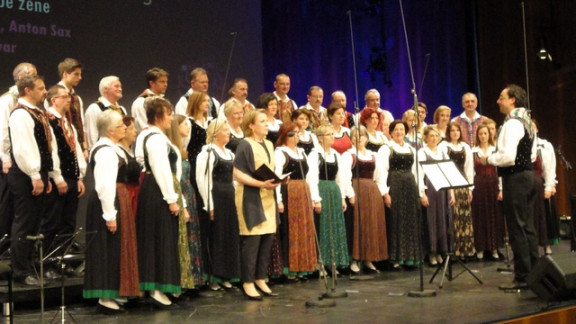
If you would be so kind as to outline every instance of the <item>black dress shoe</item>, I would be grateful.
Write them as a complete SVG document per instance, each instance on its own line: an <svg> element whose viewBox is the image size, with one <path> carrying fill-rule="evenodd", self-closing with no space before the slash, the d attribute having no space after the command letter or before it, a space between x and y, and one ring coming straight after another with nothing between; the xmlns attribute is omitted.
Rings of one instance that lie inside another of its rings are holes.
<svg viewBox="0 0 576 324"><path fill-rule="evenodd" d="M257 289L258 290L262 293L264 297L277 297L280 295L277 293L275 293L271 291L270 292L266 292L256 285L255 286Z"/></svg>
<svg viewBox="0 0 576 324"><path fill-rule="evenodd" d="M508 284L504 284L499 286L499 289L502 290L517 290L528 289L528 285L526 282L514 281L512 283Z"/></svg>
<svg viewBox="0 0 576 324"><path fill-rule="evenodd" d="M369 267L364 267L363 270L364 273L367 274L378 274L379 272L379 270L375 269L367 268Z"/></svg>
<svg viewBox="0 0 576 324"><path fill-rule="evenodd" d="M97 307L97 312L107 315L116 315L121 314L125 312L125 310L121 308L119 309L115 309L109 308L100 304L98 304Z"/></svg>
<svg viewBox="0 0 576 324"><path fill-rule="evenodd" d="M255 301L262 301L263 299L264 298L260 295L252 296L248 295L244 289L241 289L245 297L246 297L250 300Z"/></svg>
<svg viewBox="0 0 576 324"><path fill-rule="evenodd" d="M172 304L168 305L164 304L157 300L151 297L150 296L149 300L151 304L160 309L170 309L171 305Z"/></svg>
<svg viewBox="0 0 576 324"><path fill-rule="evenodd" d="M35 276L31 275L29 275L27 276L16 280L16 282L29 286L40 286L41 282L40 279Z"/></svg>

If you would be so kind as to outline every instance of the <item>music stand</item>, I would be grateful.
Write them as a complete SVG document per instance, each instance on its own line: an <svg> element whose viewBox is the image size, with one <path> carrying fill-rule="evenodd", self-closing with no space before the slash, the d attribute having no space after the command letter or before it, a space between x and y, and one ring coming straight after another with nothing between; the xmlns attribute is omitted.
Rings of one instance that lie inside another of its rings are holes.
<svg viewBox="0 0 576 324"><path fill-rule="evenodd" d="M465 188L471 186L452 160L440 160L438 161L431 161L421 162L422 167L426 175L436 190L446 190L458 188ZM446 257L441 265L434 273L429 282L432 283L439 271L443 269L442 278L440 282L439 288L443 288L443 283L447 271L448 273L448 280L450 281L454 280L463 273L467 272L471 275L481 284L483 283L460 259L454 256L454 242L453 238L455 237L453 220L447 218L447 229L449 234L452 239L448 243L448 250ZM465 269L455 276L453 276L451 259L453 258Z"/></svg>
<svg viewBox="0 0 576 324"><path fill-rule="evenodd" d="M71 313L67 309L65 303L65 277L64 270L65 266L64 261L66 255L74 244L79 234L84 230L81 226L75 233L69 234L60 234L55 236L55 239L59 237L69 237L65 240L47 255L43 260L44 261L49 260L50 257L58 251L64 249L62 255L55 258L57 263L60 267L61 303L60 309L54 316L51 321L52 324L60 312L61 316L61 323L65 323L65 314L67 313L70 318L71 318L72 322L76 322L74 318Z"/></svg>

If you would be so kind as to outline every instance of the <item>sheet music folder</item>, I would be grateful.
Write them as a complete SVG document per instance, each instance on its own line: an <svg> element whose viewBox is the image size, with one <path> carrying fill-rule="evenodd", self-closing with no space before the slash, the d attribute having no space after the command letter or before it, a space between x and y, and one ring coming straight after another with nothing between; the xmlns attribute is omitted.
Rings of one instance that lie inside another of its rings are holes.
<svg viewBox="0 0 576 324"><path fill-rule="evenodd" d="M274 171L269 168L266 164L262 164L253 174L253 177L258 180L262 181L266 181L270 179L274 179L273 183L278 183L282 182L286 180L290 173L286 174L284 174L281 176L276 175Z"/></svg>
<svg viewBox="0 0 576 324"><path fill-rule="evenodd" d="M426 176L430 180L437 191L443 189L449 189L469 187L472 186L465 177L452 160L439 160L435 161L430 161L420 162Z"/></svg>

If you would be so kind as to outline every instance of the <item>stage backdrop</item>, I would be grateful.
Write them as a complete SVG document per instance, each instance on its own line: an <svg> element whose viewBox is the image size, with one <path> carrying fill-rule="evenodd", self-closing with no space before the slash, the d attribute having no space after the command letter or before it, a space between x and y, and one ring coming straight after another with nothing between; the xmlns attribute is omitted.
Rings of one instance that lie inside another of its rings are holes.
<svg viewBox="0 0 576 324"><path fill-rule="evenodd" d="M237 32L236 46L232 58L227 88L235 76L248 79L251 88L262 89L262 58L260 0L223 0L219 1L197 0L124 0L120 1L104 0L99 1L83 0L0 0L0 93L13 84L12 71L18 62L27 61L36 65L40 74L45 76L47 87L58 82L57 64L66 57L73 57L84 63L83 79L77 90L87 105L99 96L98 85L101 78L108 75L118 75L123 83L124 95L121 103L128 108L136 97L147 87L144 76L149 68L157 66L170 72L167 98L174 102L189 88L189 70L200 65L208 70L211 82L210 93L220 99L228 59L233 39L230 32Z"/></svg>

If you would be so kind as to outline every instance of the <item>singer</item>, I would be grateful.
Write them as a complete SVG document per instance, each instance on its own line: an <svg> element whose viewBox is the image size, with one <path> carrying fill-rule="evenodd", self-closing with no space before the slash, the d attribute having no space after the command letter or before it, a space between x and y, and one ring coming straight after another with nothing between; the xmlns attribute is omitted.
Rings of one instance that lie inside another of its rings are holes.
<svg viewBox="0 0 576 324"><path fill-rule="evenodd" d="M22 78L17 83L19 98L16 106L9 118L9 129L12 146L12 156L13 164L8 174L8 182L10 190L14 197L14 205L15 217L12 225L11 258L15 281L28 285L40 285L39 279L33 275L33 260L32 256L34 242L26 240L26 236L37 234L39 229L43 213L46 196L52 189L51 184L48 180L49 172L53 171L53 161L58 161L57 145L45 114L39 107L43 102L47 94L44 82L41 77L34 75Z"/></svg>
<svg viewBox="0 0 576 324"><path fill-rule="evenodd" d="M243 128L246 137L238 146L234 163L233 175L238 181L235 196L241 239L241 274L244 294L251 300L262 300L262 296L257 291L256 286L267 296L274 295L266 283L267 270L270 258L273 235L276 231L279 217L275 198L275 188L279 185L273 183L272 179L265 181L259 181L251 176L261 165L265 164L274 171L275 159L272 143L265 139L268 132L267 115L263 109L248 111L244 119Z"/></svg>
<svg viewBox="0 0 576 324"><path fill-rule="evenodd" d="M97 124L100 138L93 148L90 155L90 164L94 171L95 189L90 196L87 210L86 225L87 231L98 231L86 252L86 270L83 294L84 298L98 298L99 310L104 313L120 312L120 306L113 298L119 298L120 280L120 257L121 243L120 234L122 227L122 222L120 217L118 199L121 195L117 191L117 181L121 179L126 167L126 160L123 150L116 145L125 135L126 127L120 114L113 110L107 110L98 117ZM129 197L125 190L123 197ZM135 294L139 294L137 288Z"/></svg>

